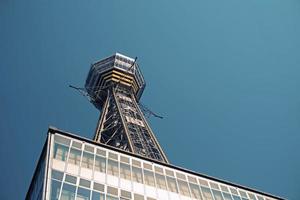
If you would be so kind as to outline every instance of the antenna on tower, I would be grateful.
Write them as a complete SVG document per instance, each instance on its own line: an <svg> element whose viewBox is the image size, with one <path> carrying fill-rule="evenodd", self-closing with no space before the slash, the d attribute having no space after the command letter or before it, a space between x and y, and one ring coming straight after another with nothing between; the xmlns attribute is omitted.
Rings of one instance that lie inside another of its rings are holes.
<svg viewBox="0 0 300 200"><path fill-rule="evenodd" d="M140 102L138 103L141 109L146 116L146 113L148 118L151 116L157 117L158 118L163 119L163 116L161 116L155 113L148 108Z"/></svg>
<svg viewBox="0 0 300 200"><path fill-rule="evenodd" d="M68 86L71 88L77 90L80 94L88 99L88 101L90 101L92 103L96 101L97 96L96 97L91 95L87 92L86 88L78 87L71 85ZM93 89L97 89L98 88L97 93L97 95L101 92L103 92L108 86L104 87L94 87Z"/></svg>
<svg viewBox="0 0 300 200"><path fill-rule="evenodd" d="M69 87L76 90L83 96L87 98L90 102L95 101L95 99L91 96L89 95L85 88L82 88L71 85L69 85Z"/></svg>
<svg viewBox="0 0 300 200"><path fill-rule="evenodd" d="M140 102L138 102L139 107L140 105L141 110L145 115L148 119L151 116L153 116L160 119L163 119L163 116L159 115L152 111ZM95 98L89 94L88 93L85 88L78 87L71 85L69 85L69 87L78 91L81 95L85 97L91 102L95 101ZM101 92L102 90L106 88L106 87L102 88L101 88L97 91Z"/></svg>

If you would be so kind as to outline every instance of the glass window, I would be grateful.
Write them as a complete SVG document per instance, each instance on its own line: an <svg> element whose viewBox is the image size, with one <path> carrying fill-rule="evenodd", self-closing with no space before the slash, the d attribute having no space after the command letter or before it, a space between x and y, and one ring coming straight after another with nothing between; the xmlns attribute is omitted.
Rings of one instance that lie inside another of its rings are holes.
<svg viewBox="0 0 300 200"><path fill-rule="evenodd" d="M257 199L259 200L263 200L265 199L261 196L257 196Z"/></svg>
<svg viewBox="0 0 300 200"><path fill-rule="evenodd" d="M73 141L72 143L72 147L74 147L80 149L82 148L82 143L81 142Z"/></svg>
<svg viewBox="0 0 300 200"><path fill-rule="evenodd" d="M93 191L92 194L92 200L104 200L105 198L104 199L104 194L102 194L98 192Z"/></svg>
<svg viewBox="0 0 300 200"><path fill-rule="evenodd" d="M78 187L77 195L76 200L89 200L90 198L90 190L84 188Z"/></svg>
<svg viewBox="0 0 300 200"><path fill-rule="evenodd" d="M233 195L233 199L236 200L241 200L241 198L239 196Z"/></svg>
<svg viewBox="0 0 300 200"><path fill-rule="evenodd" d="M147 184L147 185L155 187L154 173L150 171L146 170L144 170L144 174L145 184Z"/></svg>
<svg viewBox="0 0 300 200"><path fill-rule="evenodd" d="M119 171L118 162L110 159L108 159L107 173L111 175L116 176L118 177L119 175Z"/></svg>
<svg viewBox="0 0 300 200"><path fill-rule="evenodd" d="M252 200L256 200L256 198L254 194L250 193L248 193L249 198Z"/></svg>
<svg viewBox="0 0 300 200"><path fill-rule="evenodd" d="M65 181L71 183L76 184L77 182L77 177L69 175L66 175L65 177Z"/></svg>
<svg viewBox="0 0 300 200"><path fill-rule="evenodd" d="M213 189L212 192L215 198L215 200L224 200L222 196L221 192Z"/></svg>
<svg viewBox="0 0 300 200"><path fill-rule="evenodd" d="M190 196L189 188L187 182L180 180L177 179L178 183L178 185L180 193L181 194L185 196L191 197Z"/></svg>
<svg viewBox="0 0 300 200"><path fill-rule="evenodd" d="M139 194L134 194L134 200L144 200L144 196Z"/></svg>
<svg viewBox="0 0 300 200"><path fill-rule="evenodd" d="M118 188L109 186L107 186L107 194L114 195L114 196L118 196Z"/></svg>
<svg viewBox="0 0 300 200"><path fill-rule="evenodd" d="M127 179L127 180L131 180L131 173L130 166L126 164L122 163L120 163L120 178Z"/></svg>
<svg viewBox="0 0 300 200"><path fill-rule="evenodd" d="M55 135L54 138L55 142L59 143L64 144L67 146L71 145L70 144L70 139L68 139L59 135Z"/></svg>
<svg viewBox="0 0 300 200"><path fill-rule="evenodd" d="M61 182L54 180L52 180L51 183L51 192L49 193L51 193L50 197L51 195L50 199L53 200L58 200L60 191L61 183Z"/></svg>
<svg viewBox="0 0 300 200"><path fill-rule="evenodd" d="M75 195L76 187L72 185L65 183L64 182L63 186L60 200L75 200Z"/></svg>
<svg viewBox="0 0 300 200"><path fill-rule="evenodd" d="M201 185L201 188L204 200L213 200L213 198L209 188L203 187Z"/></svg>
<svg viewBox="0 0 300 200"><path fill-rule="evenodd" d="M172 192L178 193L178 190L175 178L167 177L167 180L168 190Z"/></svg>
<svg viewBox="0 0 300 200"><path fill-rule="evenodd" d="M106 155L106 151L105 151L101 149L97 149L96 153L99 155L103 156L104 158Z"/></svg>
<svg viewBox="0 0 300 200"><path fill-rule="evenodd" d="M62 181L64 173L59 171L53 170L52 171L51 178L54 179Z"/></svg>
<svg viewBox="0 0 300 200"><path fill-rule="evenodd" d="M101 156L96 156L95 161L95 170L101 172L105 173L106 171L106 158L100 157Z"/></svg>
<svg viewBox="0 0 300 200"><path fill-rule="evenodd" d="M71 148L69 157L68 162L73 164L78 165L80 164L81 151L76 149Z"/></svg>
<svg viewBox="0 0 300 200"><path fill-rule="evenodd" d="M139 183L143 183L142 171L141 169L136 167L132 167L132 180Z"/></svg>
<svg viewBox="0 0 300 200"><path fill-rule="evenodd" d="M225 200L232 200L232 198L230 194L228 193L224 193L223 191L223 196Z"/></svg>
<svg viewBox="0 0 300 200"><path fill-rule="evenodd" d="M108 195L106 195L106 200L119 200L119 198Z"/></svg>
<svg viewBox="0 0 300 200"><path fill-rule="evenodd" d="M235 195L239 195L236 189L234 188L230 188L231 193Z"/></svg>
<svg viewBox="0 0 300 200"><path fill-rule="evenodd" d="M91 182L88 180L83 179L81 178L79 182L79 185L85 187L90 188Z"/></svg>
<svg viewBox="0 0 300 200"><path fill-rule="evenodd" d="M165 190L167 189L165 180L165 176L157 173L155 173L155 176L158 189L159 188Z"/></svg>
<svg viewBox="0 0 300 200"><path fill-rule="evenodd" d="M191 194L193 198L202 200L201 193L198 185L190 183L189 183L191 191Z"/></svg>
<svg viewBox="0 0 300 200"><path fill-rule="evenodd" d="M59 160L66 161L67 157L68 151L69 148L66 146L56 143L55 142L54 149L54 158Z"/></svg>
<svg viewBox="0 0 300 200"><path fill-rule="evenodd" d="M131 196L132 198L131 192L123 190L121 190L121 195L119 196L123 197L120 199L124 198L122 199L131 199Z"/></svg>
<svg viewBox="0 0 300 200"><path fill-rule="evenodd" d="M104 192L104 186L105 185L101 184L94 182L93 189L99 191Z"/></svg>
<svg viewBox="0 0 300 200"><path fill-rule="evenodd" d="M83 152L82 162L81 166L85 168L91 169L93 168L94 160L94 155L86 152Z"/></svg>

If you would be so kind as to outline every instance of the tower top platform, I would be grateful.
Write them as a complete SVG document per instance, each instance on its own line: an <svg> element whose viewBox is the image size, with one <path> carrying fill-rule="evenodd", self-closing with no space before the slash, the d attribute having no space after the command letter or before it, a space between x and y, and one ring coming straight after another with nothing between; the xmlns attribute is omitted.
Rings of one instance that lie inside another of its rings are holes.
<svg viewBox="0 0 300 200"><path fill-rule="evenodd" d="M86 90L93 100L92 102L98 109L102 109L104 99L106 98L107 92L109 89L117 85L121 85L130 90L132 90L135 97L138 102L144 90L146 84L142 74L137 63L134 59L116 52L115 54L109 57L103 59L92 64L86 80L85 87Z"/></svg>

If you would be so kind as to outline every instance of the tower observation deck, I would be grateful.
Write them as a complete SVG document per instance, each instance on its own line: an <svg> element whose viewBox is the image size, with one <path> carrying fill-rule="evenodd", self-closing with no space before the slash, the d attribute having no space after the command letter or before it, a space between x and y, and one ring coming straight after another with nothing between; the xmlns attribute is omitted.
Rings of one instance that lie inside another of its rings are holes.
<svg viewBox="0 0 300 200"><path fill-rule="evenodd" d="M152 159L168 163L168 161L163 151L154 135L141 110L138 103L146 85L143 77L136 60L118 53L116 54L92 64L85 84L85 88L94 106L101 111L101 114L96 129L94 137L94 142L103 143L115 147Z"/></svg>

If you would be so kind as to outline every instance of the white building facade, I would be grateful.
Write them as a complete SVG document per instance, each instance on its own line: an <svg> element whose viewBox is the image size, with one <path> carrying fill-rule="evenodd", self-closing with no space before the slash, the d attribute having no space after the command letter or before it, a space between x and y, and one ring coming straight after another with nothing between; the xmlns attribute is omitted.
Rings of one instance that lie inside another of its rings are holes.
<svg viewBox="0 0 300 200"><path fill-rule="evenodd" d="M267 200L282 199L282 198L231 183L174 166L169 164L146 158L106 145L96 143L91 140L84 138L53 128L49 128L49 133L27 194L25 200L124 200L231 200Z"/></svg>

